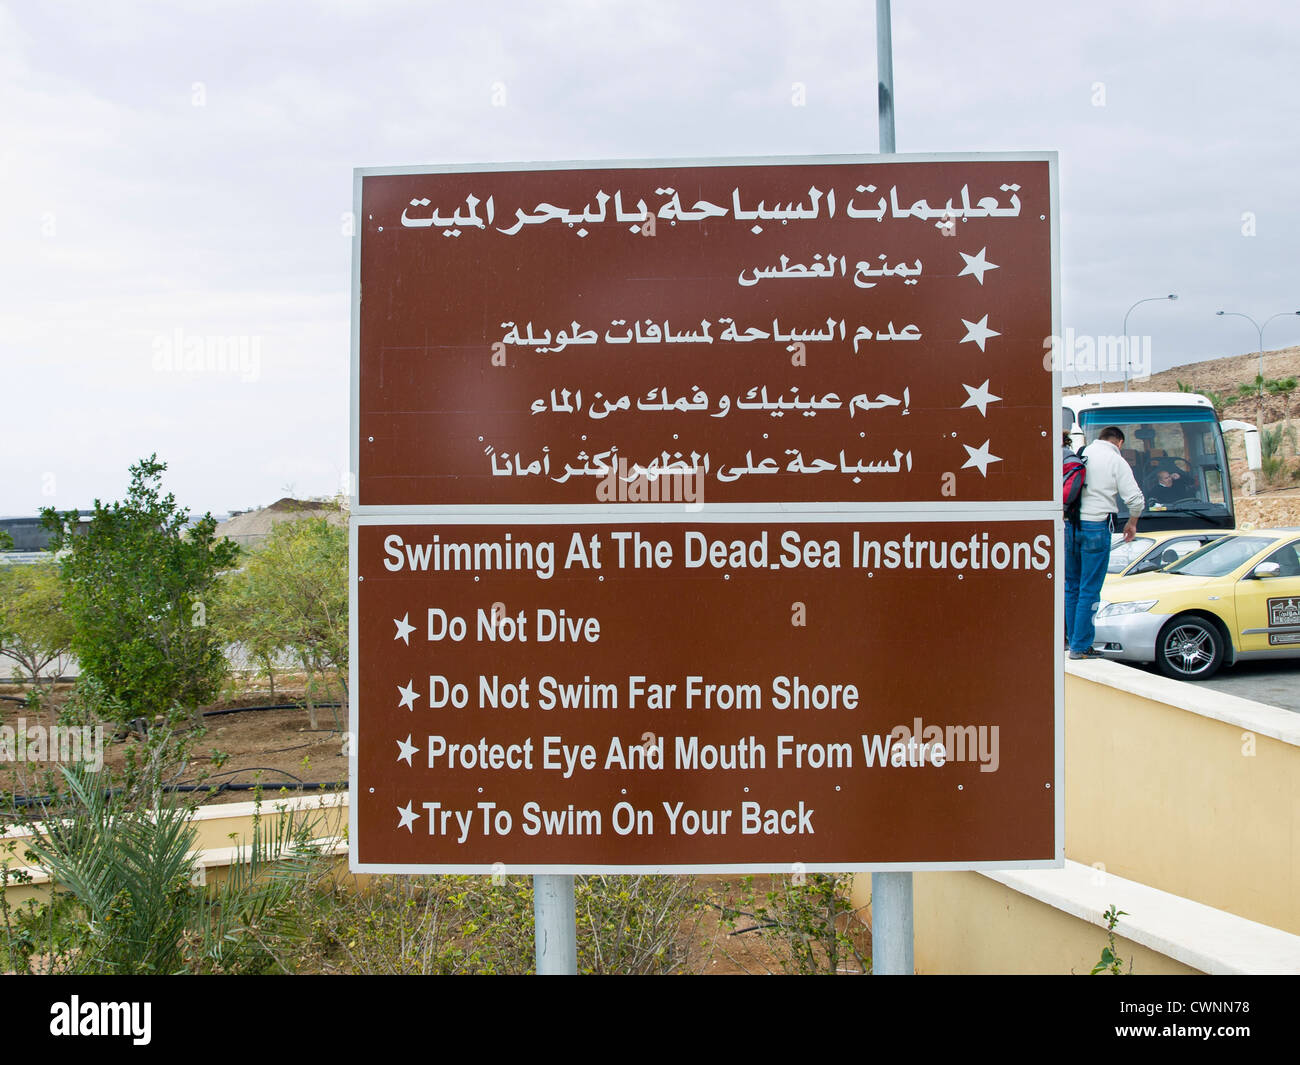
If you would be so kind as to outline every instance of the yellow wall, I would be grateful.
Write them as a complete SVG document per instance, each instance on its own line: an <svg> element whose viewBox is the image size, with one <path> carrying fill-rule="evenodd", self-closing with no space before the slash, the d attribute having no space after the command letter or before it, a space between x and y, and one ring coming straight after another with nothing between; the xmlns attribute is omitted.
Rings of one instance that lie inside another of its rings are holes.
<svg viewBox="0 0 1300 1065"><path fill-rule="evenodd" d="M1083 864L1103 863L1106 872L1300 935L1300 747L1251 730L1066 673L1066 857ZM1250 748L1247 734L1253 735L1253 756L1242 752Z"/></svg>
<svg viewBox="0 0 1300 1065"><path fill-rule="evenodd" d="M1108 942L1105 930L971 871L946 873L919 873L914 876L915 967L922 974L1089 974ZM1116 948L1126 970L1137 974L1194 975L1194 969L1117 935Z"/></svg>
<svg viewBox="0 0 1300 1065"><path fill-rule="evenodd" d="M202 806L196 812L196 866L202 865L208 883L219 883L224 877L226 868L236 857L236 848L246 848L252 838L254 818L259 818L266 838L270 839L278 821L287 817L310 827L310 837L341 853L341 868L346 868L346 851L342 849L342 840L346 838L347 818L346 795L338 796L266 799L261 804L243 803ZM44 898L48 892L48 882L41 870L28 870L22 859L24 836L12 834L0 841L0 865L7 865L11 871L24 870L35 873L34 883L9 885L5 895L11 905L20 905L30 899Z"/></svg>
<svg viewBox="0 0 1300 1065"><path fill-rule="evenodd" d="M1107 662L1067 667L1065 682L1065 857L1085 865L1100 865L1107 873L1293 934L1300 934L1300 744L1280 737L1296 738L1300 716L1217 695L1197 686L1164 681ZM975 872L917 873L914 879L915 962L920 973L1062 973L1090 971L1107 940L1104 928L1060 910ZM1122 958L1133 960L1135 973L1189 973L1194 969L1118 936ZM870 891L869 875L855 881L855 904L865 905Z"/></svg>

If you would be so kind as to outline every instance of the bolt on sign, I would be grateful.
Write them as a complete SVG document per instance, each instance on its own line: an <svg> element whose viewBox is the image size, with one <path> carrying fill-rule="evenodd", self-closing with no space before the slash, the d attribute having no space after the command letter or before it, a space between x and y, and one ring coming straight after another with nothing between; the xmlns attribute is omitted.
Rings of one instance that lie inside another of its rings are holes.
<svg viewBox="0 0 1300 1065"><path fill-rule="evenodd" d="M354 250L351 863L357 871L533 872L1041 867L1063 861L1058 467L1059 381L1050 360L1057 323L1056 155L1042 154L498 166L357 171Z"/></svg>

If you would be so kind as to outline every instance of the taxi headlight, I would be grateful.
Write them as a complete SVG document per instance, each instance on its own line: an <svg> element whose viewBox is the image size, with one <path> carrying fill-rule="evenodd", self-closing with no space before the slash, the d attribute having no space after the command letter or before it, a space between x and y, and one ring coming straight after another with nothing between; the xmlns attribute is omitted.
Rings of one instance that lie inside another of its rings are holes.
<svg viewBox="0 0 1300 1065"><path fill-rule="evenodd" d="M1157 604L1158 600L1150 600L1146 601L1139 601L1116 603L1103 603L1097 613L1097 618L1110 618L1138 613L1147 612Z"/></svg>

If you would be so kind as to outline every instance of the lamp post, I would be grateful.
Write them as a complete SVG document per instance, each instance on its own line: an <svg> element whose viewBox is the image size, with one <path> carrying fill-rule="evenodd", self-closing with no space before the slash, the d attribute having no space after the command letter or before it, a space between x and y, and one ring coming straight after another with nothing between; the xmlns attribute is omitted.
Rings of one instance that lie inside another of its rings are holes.
<svg viewBox="0 0 1300 1065"><path fill-rule="evenodd" d="M1259 365L1257 377L1258 396L1257 428L1262 434L1263 376L1263 329L1273 320L1293 314L1300 315L1300 311L1288 312L1279 312L1271 316L1261 324L1256 322L1252 317L1240 312L1227 312L1223 310L1218 310L1215 316L1235 316L1244 318L1252 324L1257 330L1259 357Z"/></svg>
<svg viewBox="0 0 1300 1065"><path fill-rule="evenodd" d="M1127 323L1129 316L1134 309L1143 303L1163 300L1174 301L1179 297L1175 294L1165 296L1142 299L1134 303L1125 314L1123 330L1125 343L1124 347L1125 357L1124 391L1128 392L1129 366L1129 347Z"/></svg>

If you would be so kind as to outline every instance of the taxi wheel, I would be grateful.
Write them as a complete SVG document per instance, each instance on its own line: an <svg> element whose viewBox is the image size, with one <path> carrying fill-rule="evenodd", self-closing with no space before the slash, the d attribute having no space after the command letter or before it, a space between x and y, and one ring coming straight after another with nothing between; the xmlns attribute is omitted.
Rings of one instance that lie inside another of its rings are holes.
<svg viewBox="0 0 1300 1065"><path fill-rule="evenodd" d="M1223 639L1216 626L1206 619L1191 615L1183 615L1170 622L1160 634L1156 649L1157 665L1164 675L1171 678L1190 681L1207 679L1219 670L1224 656Z"/></svg>

